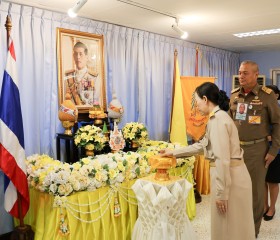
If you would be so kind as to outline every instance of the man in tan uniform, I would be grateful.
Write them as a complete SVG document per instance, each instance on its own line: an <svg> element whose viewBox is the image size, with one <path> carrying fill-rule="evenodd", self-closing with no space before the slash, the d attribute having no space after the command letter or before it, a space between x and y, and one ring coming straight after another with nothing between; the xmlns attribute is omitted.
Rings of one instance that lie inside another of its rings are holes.
<svg viewBox="0 0 280 240"><path fill-rule="evenodd" d="M239 70L239 78L240 88L234 89L230 99L230 108L229 113L238 129L240 144L244 151L244 159L252 180L253 198L253 207L255 227L255 235L258 235L263 215L264 203L265 178L268 165L273 161L280 147L280 110L273 91L263 86L258 85L257 80L259 72L258 66L255 62L249 61L245 61L241 63ZM237 113L239 103L244 103L247 109L246 118L241 118ZM266 136L272 134L272 144L270 147Z"/></svg>

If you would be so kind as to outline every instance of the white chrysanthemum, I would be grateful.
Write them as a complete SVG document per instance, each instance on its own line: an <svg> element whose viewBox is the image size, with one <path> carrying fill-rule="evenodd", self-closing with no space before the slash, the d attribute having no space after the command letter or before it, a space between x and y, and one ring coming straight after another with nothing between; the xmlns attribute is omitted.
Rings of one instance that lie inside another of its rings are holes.
<svg viewBox="0 0 280 240"><path fill-rule="evenodd" d="M65 184L67 182L70 175L70 172L62 170L63 171L60 171L54 174L55 180L58 184Z"/></svg>
<svg viewBox="0 0 280 240"><path fill-rule="evenodd" d="M87 189L88 191L92 191L96 190L96 188L95 181L91 181L88 186Z"/></svg>
<svg viewBox="0 0 280 240"><path fill-rule="evenodd" d="M119 173L116 177L116 182L119 182L120 183L124 181L125 177L123 173Z"/></svg>
<svg viewBox="0 0 280 240"><path fill-rule="evenodd" d="M49 188L49 189L54 195L58 192L57 191L58 188L56 184L51 184Z"/></svg>

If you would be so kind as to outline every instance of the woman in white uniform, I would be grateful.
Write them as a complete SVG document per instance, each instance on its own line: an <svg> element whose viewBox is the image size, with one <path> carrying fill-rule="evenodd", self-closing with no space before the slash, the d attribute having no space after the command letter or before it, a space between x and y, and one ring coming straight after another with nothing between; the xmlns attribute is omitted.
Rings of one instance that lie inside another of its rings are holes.
<svg viewBox="0 0 280 240"><path fill-rule="evenodd" d="M196 105L201 114L210 116L203 139L192 145L173 150L166 149L160 153L164 156L172 155L176 157L189 156L204 152L205 157L209 159L212 167L210 171L211 175L211 240L250 240L255 239L252 200L252 186L250 176L243 160L243 151L240 147L238 132L234 123L226 111L229 109L229 100L224 91L218 89L217 85L207 82L196 88L195 95Z"/></svg>

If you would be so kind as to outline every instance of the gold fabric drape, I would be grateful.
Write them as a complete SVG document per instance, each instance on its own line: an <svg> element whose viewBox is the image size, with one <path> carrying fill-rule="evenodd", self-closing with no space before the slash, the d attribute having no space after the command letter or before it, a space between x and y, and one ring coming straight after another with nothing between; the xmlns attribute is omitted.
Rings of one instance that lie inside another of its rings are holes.
<svg viewBox="0 0 280 240"><path fill-rule="evenodd" d="M197 191L201 194L205 194L206 195L210 193L210 170L209 161L205 159L206 158L202 155L198 155L194 158L196 158L194 165L193 174L193 176L196 181L196 187Z"/></svg>

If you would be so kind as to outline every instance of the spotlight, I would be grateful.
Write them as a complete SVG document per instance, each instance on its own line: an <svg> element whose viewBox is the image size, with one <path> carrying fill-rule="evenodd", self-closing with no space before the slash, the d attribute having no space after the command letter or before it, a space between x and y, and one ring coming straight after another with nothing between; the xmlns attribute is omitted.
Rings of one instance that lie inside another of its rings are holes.
<svg viewBox="0 0 280 240"><path fill-rule="evenodd" d="M83 6L87 1L88 0L80 0L75 4L76 5L68 10L68 15L73 18L76 17L78 12Z"/></svg>
<svg viewBox="0 0 280 240"><path fill-rule="evenodd" d="M178 27L178 24L175 25L174 23L172 26L172 29L176 31L180 36L181 39L186 39L188 37L188 33L184 31Z"/></svg>
<svg viewBox="0 0 280 240"><path fill-rule="evenodd" d="M175 24L172 25L172 29L177 32L180 36L181 39L186 39L188 37L188 33L184 31L180 28L179 29L178 23L179 25L179 19L177 18L175 18Z"/></svg>

